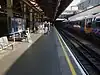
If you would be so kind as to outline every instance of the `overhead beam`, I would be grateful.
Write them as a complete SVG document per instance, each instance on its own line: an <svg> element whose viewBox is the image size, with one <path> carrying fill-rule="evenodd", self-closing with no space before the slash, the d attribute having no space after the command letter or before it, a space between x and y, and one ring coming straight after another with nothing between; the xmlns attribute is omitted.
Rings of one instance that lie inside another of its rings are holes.
<svg viewBox="0 0 100 75"><path fill-rule="evenodd" d="M40 14L43 15L43 13L42 13L37 9L29 3L27 1L23 0L22 1L34 10Z"/></svg>
<svg viewBox="0 0 100 75"><path fill-rule="evenodd" d="M58 10L58 9L60 5L61 0L58 0L57 6L56 9L54 16L54 20L55 20Z"/></svg>

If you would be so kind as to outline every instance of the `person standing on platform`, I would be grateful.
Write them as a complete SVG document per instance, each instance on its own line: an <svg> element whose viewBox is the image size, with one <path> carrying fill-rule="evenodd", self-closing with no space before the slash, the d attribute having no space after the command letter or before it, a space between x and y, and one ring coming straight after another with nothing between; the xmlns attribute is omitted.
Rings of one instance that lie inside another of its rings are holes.
<svg viewBox="0 0 100 75"><path fill-rule="evenodd" d="M46 20L44 23L44 34L48 34L48 24Z"/></svg>
<svg viewBox="0 0 100 75"><path fill-rule="evenodd" d="M30 34L29 29L28 27L26 31L27 41L30 43L32 43L31 35Z"/></svg>
<svg viewBox="0 0 100 75"><path fill-rule="evenodd" d="M39 24L38 22L35 22L34 26L35 28L35 33L37 33Z"/></svg>
<svg viewBox="0 0 100 75"><path fill-rule="evenodd" d="M48 22L48 30L50 33L50 28L51 24L52 23Z"/></svg>

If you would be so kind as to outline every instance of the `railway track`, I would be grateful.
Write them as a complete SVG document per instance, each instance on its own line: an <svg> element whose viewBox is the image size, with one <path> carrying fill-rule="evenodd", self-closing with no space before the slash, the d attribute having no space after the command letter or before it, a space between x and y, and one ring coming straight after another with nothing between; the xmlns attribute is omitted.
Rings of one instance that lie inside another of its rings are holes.
<svg viewBox="0 0 100 75"><path fill-rule="evenodd" d="M67 44L68 44L72 51L75 55L80 64L84 67L82 68L86 68L84 70L86 71L87 75L100 75L100 55L99 55L94 51L90 48L85 45L78 40L72 35L65 30L61 29L60 30L59 29L60 33L64 39Z"/></svg>

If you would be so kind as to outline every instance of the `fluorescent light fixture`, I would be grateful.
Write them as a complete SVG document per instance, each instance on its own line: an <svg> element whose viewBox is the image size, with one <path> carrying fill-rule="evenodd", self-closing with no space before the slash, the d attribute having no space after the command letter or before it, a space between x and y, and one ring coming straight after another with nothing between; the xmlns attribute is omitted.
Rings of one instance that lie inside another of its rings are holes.
<svg viewBox="0 0 100 75"><path fill-rule="evenodd" d="M43 11L41 8L40 11Z"/></svg>
<svg viewBox="0 0 100 75"><path fill-rule="evenodd" d="M38 6L37 2L34 6Z"/></svg>
<svg viewBox="0 0 100 75"><path fill-rule="evenodd" d="M39 11L43 11L42 10L35 1L35 0L31 1L30 1Z"/></svg>
<svg viewBox="0 0 100 75"><path fill-rule="evenodd" d="M0 10L2 8L0 4Z"/></svg>
<svg viewBox="0 0 100 75"><path fill-rule="evenodd" d="M56 21L64 21L66 19L57 18Z"/></svg>
<svg viewBox="0 0 100 75"><path fill-rule="evenodd" d="M40 7L36 7L39 11L43 11Z"/></svg>
<svg viewBox="0 0 100 75"><path fill-rule="evenodd" d="M39 8L37 7L36 7L37 9Z"/></svg>
<svg viewBox="0 0 100 75"><path fill-rule="evenodd" d="M36 4L36 2L30 1L32 4Z"/></svg>

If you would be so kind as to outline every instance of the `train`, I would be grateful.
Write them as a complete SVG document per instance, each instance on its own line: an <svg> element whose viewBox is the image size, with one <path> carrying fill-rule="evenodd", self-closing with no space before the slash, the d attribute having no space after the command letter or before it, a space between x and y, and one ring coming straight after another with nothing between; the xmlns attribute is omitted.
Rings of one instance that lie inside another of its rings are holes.
<svg viewBox="0 0 100 75"><path fill-rule="evenodd" d="M60 30L61 28L70 32L73 34L75 34L75 35L83 38L83 39L91 41L96 44L100 45L100 8L99 10L100 6L100 5L95 7L94 7L87 10L81 12L73 16L69 17L67 21L61 20L56 20L55 27L56 25L56 28Z"/></svg>
<svg viewBox="0 0 100 75"><path fill-rule="evenodd" d="M73 31L74 29L76 32L81 34L82 35L90 35L90 34L99 38L100 38L100 13L99 13L95 15L81 16L76 18L76 20L72 21L69 22Z"/></svg>

